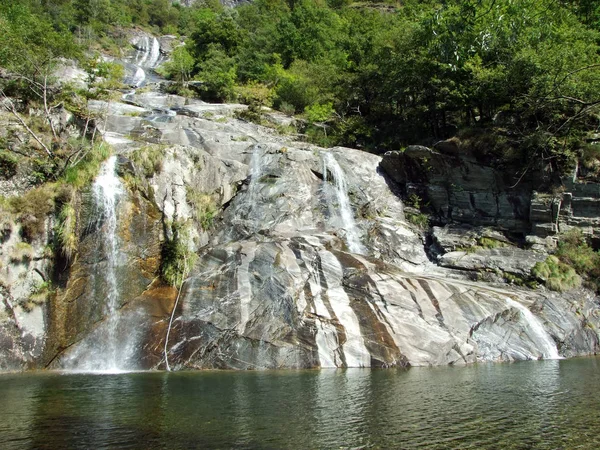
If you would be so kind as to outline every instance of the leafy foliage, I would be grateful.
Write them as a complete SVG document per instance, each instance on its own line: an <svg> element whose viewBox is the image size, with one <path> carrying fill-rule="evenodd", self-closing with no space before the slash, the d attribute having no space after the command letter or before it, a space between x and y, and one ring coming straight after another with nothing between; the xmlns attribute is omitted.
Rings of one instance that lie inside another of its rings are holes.
<svg viewBox="0 0 600 450"><path fill-rule="evenodd" d="M532 274L536 277L544 281L549 288L553 290L562 292L577 287L581 285L581 278L572 267L569 266L560 261L556 256L550 256L543 262L538 262L532 270Z"/></svg>
<svg viewBox="0 0 600 450"><path fill-rule="evenodd" d="M196 254L189 248L189 233L186 227L186 224L175 219L170 226L170 236L168 235L165 240L162 247L160 272L163 280L168 284L172 286L180 286L195 262Z"/></svg>
<svg viewBox="0 0 600 450"><path fill-rule="evenodd" d="M234 84L261 83L274 91L273 105L287 112L307 113L312 122L331 121L327 136L332 143L359 146L380 152L431 138L446 138L466 127L480 127L519 151L518 158L526 163L548 164L550 170L564 170L575 158L581 135L589 126L600 103L597 92L600 81L597 20L598 8L586 0L568 3L551 2L479 0L438 2L430 1L407 1L392 14L341 2L258 0L229 12L215 6L200 6L194 13L188 46L196 60L196 77L206 83L206 99L232 99ZM331 104L331 115L322 109Z"/></svg>
<svg viewBox="0 0 600 450"><path fill-rule="evenodd" d="M537 263L532 272L534 276L544 281L550 289L562 291L579 286L583 280L586 285L597 290L600 290L600 254L589 246L585 237L577 228L562 235L555 254L542 263Z"/></svg>

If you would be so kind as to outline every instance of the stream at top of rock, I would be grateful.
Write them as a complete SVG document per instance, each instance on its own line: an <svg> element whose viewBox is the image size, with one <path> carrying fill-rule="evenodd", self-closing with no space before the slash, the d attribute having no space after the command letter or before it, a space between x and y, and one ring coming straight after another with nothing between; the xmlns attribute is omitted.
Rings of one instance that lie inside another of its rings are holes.
<svg viewBox="0 0 600 450"><path fill-rule="evenodd" d="M96 448L124 449L195 448L277 449L334 448L413 448L446 449L450 448L539 449L573 448L594 449L600 447L600 423L596 414L600 409L599 358L580 358L568 360L533 361L510 364L482 364L459 367L415 368L408 370L379 370L357 369L311 371L181 372L153 372L106 375L39 373L0 375L0 397L3 405L0 414L0 447L5 450L21 449Z"/></svg>

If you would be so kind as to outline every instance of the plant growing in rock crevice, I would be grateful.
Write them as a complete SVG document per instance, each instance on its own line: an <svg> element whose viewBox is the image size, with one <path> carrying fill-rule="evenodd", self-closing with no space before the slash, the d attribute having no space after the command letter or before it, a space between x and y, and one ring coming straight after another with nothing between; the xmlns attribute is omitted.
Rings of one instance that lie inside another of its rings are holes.
<svg viewBox="0 0 600 450"><path fill-rule="evenodd" d="M58 222L55 228L55 233L59 251L70 262L77 250L78 238L76 231L77 215L74 206L70 203L65 203L60 210L58 217Z"/></svg>
<svg viewBox="0 0 600 450"><path fill-rule="evenodd" d="M162 246L160 272L163 281L172 286L180 286L187 275L188 272L195 262L197 255L191 250L188 225L187 223L174 219L170 224L165 227L169 233L165 233L165 239Z"/></svg>
<svg viewBox="0 0 600 450"><path fill-rule="evenodd" d="M47 184L31 190L19 197L13 197L8 201L11 212L15 214L21 225L21 235L25 240L30 242L41 237L46 229L46 219L53 210L55 205L54 201L57 194L57 184Z"/></svg>
<svg viewBox="0 0 600 450"><path fill-rule="evenodd" d="M216 202L212 195L203 193L198 191L191 186L187 186L186 191L186 198L192 209L192 215L195 221L200 224L203 230L207 230L212 226L214 218L217 214L218 210Z"/></svg>
<svg viewBox="0 0 600 450"><path fill-rule="evenodd" d="M165 146L159 145L148 145L138 149L131 154L130 159L136 168L144 177L149 178L156 174L158 174L162 171Z"/></svg>
<svg viewBox="0 0 600 450"><path fill-rule="evenodd" d="M532 271L532 275L543 281L549 289L561 292L581 286L582 279L573 268L563 263L555 256L550 255L544 262L537 262Z"/></svg>
<svg viewBox="0 0 600 450"><path fill-rule="evenodd" d="M54 288L51 282L45 281L39 285L34 288L28 297L20 302L21 308L22 306L25 311L30 312L36 306L44 304L47 300L50 295L54 293Z"/></svg>

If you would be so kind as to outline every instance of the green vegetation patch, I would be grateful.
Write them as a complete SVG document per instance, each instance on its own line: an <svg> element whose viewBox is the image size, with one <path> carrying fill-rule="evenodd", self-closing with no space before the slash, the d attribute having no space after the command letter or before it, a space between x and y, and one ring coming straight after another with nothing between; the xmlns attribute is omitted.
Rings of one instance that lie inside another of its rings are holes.
<svg viewBox="0 0 600 450"><path fill-rule="evenodd" d="M163 167L163 160L165 156L165 146L161 145L147 145L136 150L131 154L130 159L136 168L144 177L149 178L161 172Z"/></svg>
<svg viewBox="0 0 600 450"><path fill-rule="evenodd" d="M561 235L556 252L544 262L536 264L531 274L543 281L551 289L561 291L577 287L583 283L587 286L598 291L600 290L600 253L592 249L589 245L586 238L579 229L574 229Z"/></svg>
<svg viewBox="0 0 600 450"><path fill-rule="evenodd" d="M190 248L189 241L189 224L175 220L170 226L171 235L166 237L162 247L160 271L162 279L169 285L179 287L185 279L189 271L193 266L196 260L197 256Z"/></svg>
<svg viewBox="0 0 600 450"><path fill-rule="evenodd" d="M532 270L532 275L543 281L549 289L562 292L581 286L582 281L581 277L576 273L575 269L560 261L558 257L551 255L543 262L536 263Z"/></svg>
<svg viewBox="0 0 600 450"><path fill-rule="evenodd" d="M214 219L218 212L218 208L214 196L200 192L190 186L187 186L186 191L186 199L192 209L192 215L198 224L199 223L203 230L207 230L212 226Z"/></svg>
<svg viewBox="0 0 600 450"><path fill-rule="evenodd" d="M99 142L92 145L86 149L81 150L84 156L66 169L63 178L66 183L72 186L76 189L80 189L89 185L97 175L103 162L111 155L112 151L111 147L107 143Z"/></svg>

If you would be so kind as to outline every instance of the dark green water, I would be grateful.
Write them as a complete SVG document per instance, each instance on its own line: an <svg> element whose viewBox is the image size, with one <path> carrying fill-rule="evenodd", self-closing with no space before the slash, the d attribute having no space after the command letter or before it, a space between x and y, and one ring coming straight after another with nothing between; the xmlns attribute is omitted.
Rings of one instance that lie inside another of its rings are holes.
<svg viewBox="0 0 600 450"><path fill-rule="evenodd" d="M0 449L41 448L288 448L293 449L316 448L567 448L600 449L600 358L560 361L546 361L509 364L483 364L466 367L414 368L407 371L385 370L289 371L279 372L141 373L113 375L17 374L0 376Z"/></svg>

